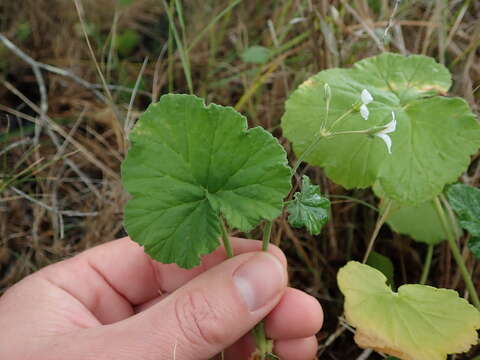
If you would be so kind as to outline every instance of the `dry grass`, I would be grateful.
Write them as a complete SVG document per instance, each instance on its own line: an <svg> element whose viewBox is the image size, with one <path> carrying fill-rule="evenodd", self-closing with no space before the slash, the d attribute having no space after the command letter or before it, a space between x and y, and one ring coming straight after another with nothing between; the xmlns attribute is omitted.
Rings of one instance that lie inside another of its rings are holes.
<svg viewBox="0 0 480 360"><path fill-rule="evenodd" d="M328 67L348 66L360 59L382 52L383 32L392 14L393 2L385 0L326 1L298 0L243 1L214 22L214 17L234 1L183 2L184 30L178 12L173 15L183 47L177 47L168 26L168 19L161 1L136 0L128 7L119 7L114 0L84 0L86 30L112 97L104 90L85 41L73 2L57 0L6 1L0 3L0 32L36 62L33 66L0 44L0 251L0 292L33 271L100 243L122 236L122 209L125 199L119 180L119 167L127 146L124 130L132 90L145 58L149 58L130 112L132 120L154 99L169 91L188 92L185 68L191 72L193 91L211 102L235 106L248 116L251 125L262 125L279 137L288 150L290 145L281 136L279 122L287 95L308 76ZM291 262L292 282L320 299L326 311L325 329L319 334L323 359L354 359L362 352L354 344L348 331L335 336L343 304L334 280L337 269L349 259L362 257L376 218L375 209L356 203L356 198L375 206L376 200L369 190L347 191L329 181L319 169L309 169L308 173L329 194L352 197L334 201L331 221L320 237L312 237L302 231L292 231L281 218L274 225L273 238L287 253ZM444 63L454 75L453 93L466 98L475 111L479 112L480 63L479 54L480 36L480 1L412 1L402 1L393 20L391 43L385 46L386 50L407 54L413 53L429 55ZM418 282L426 247L383 228L375 250L389 256L396 265L396 283ZM447 245L438 245L430 279L432 284L464 290ZM258 44L276 49L273 58L265 66L243 63L238 55L249 46ZM118 54L111 40L128 29L134 29L140 40L128 54ZM464 180L476 186L480 180L480 166L476 158ZM38 63L52 65L69 72L68 76L48 71ZM470 258L468 262L478 282L480 278L477 264ZM45 84L44 94L38 89L42 78ZM298 24L289 24L292 18L303 18ZM40 65L41 78L32 70ZM261 237L257 229L250 236Z"/></svg>

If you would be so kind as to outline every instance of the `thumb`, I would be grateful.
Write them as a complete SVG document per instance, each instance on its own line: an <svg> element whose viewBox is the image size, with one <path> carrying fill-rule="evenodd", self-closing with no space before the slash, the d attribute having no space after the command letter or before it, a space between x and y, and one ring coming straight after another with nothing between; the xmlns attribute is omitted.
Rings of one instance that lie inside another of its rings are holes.
<svg viewBox="0 0 480 360"><path fill-rule="evenodd" d="M135 358L150 360L168 359L189 360L208 359L219 353L243 336L271 311L279 301L287 285L287 277L286 266L275 256L267 252L255 252L240 255L230 259L203 273L152 307L128 319L108 327L104 327L101 335L102 347L111 359L124 360Z"/></svg>

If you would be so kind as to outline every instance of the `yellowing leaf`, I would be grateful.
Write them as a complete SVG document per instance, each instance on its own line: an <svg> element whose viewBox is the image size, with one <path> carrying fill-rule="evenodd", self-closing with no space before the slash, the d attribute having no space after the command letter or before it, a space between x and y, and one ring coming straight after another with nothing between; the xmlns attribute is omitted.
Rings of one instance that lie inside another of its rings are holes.
<svg viewBox="0 0 480 360"><path fill-rule="evenodd" d="M477 343L477 334L476 329L480 328L480 312L465 300L459 297L457 291L446 289L438 289L430 286L413 284L403 285L395 293L385 284L386 278L380 271L355 261L351 261L339 271L337 278L339 287L345 297L345 313L348 323L356 328L355 341L361 348L371 348L405 360L444 360L450 354L468 351L471 346Z"/></svg>

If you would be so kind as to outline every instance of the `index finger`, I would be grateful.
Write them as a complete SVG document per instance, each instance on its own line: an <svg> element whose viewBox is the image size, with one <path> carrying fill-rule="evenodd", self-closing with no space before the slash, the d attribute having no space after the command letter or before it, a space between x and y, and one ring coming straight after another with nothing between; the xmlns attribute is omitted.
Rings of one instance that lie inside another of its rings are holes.
<svg viewBox="0 0 480 360"><path fill-rule="evenodd" d="M201 273L218 264L227 258L224 248L220 247L214 252L203 257L200 265L191 269L183 269L174 264L162 264L153 260L144 252L143 248L129 238L125 237L90 249L66 262L62 270L63 275L55 281L62 281L59 285L79 299L86 298L96 298L113 291L125 299L133 306L141 305L159 296L159 293L173 291ZM261 241L236 238L231 238L232 245L235 254L257 251L261 251ZM105 286L90 286L92 282L78 281L78 262L90 268L100 277L104 279ZM286 260L281 250L272 245L269 250L286 265Z"/></svg>

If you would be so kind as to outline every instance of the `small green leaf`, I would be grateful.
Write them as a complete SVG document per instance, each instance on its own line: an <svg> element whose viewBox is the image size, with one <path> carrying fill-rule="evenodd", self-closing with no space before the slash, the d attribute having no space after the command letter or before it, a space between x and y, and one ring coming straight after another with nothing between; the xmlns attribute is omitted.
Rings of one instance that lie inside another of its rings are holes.
<svg viewBox="0 0 480 360"><path fill-rule="evenodd" d="M31 34L31 27L29 23L27 22L22 22L17 26L16 33L16 37L22 42L26 41L30 36Z"/></svg>
<svg viewBox="0 0 480 360"><path fill-rule="evenodd" d="M480 260L480 237L475 237L472 237L468 240L467 245L469 249L475 257L479 260Z"/></svg>
<svg viewBox="0 0 480 360"><path fill-rule="evenodd" d="M366 264L378 270L384 274L387 279L387 284L391 286L394 284L394 266L391 260L387 257L375 251L372 251L369 256L367 260Z"/></svg>
<svg viewBox="0 0 480 360"><path fill-rule="evenodd" d="M351 261L339 271L337 279L340 289L345 297L345 313L348 323L356 327L355 340L360 347L373 349L406 360L445 360L448 354L464 352L477 343L477 330L480 326L480 312L464 299L459 297L457 291L446 289L438 289L430 286L413 284L403 285L395 293L385 284L386 278L381 272L358 262Z"/></svg>
<svg viewBox="0 0 480 360"><path fill-rule="evenodd" d="M447 192L448 199L451 206L459 218L460 225L472 235L475 236L480 236L480 189L475 188L461 183L450 186Z"/></svg>
<svg viewBox="0 0 480 360"><path fill-rule="evenodd" d="M310 164L324 167L328 176L337 183L347 188L361 188L369 186L379 181L388 198L401 203L416 204L430 200L442 191L446 183L454 182L470 163L470 155L476 153L480 144L480 126L464 99L443 97L451 85L450 74L444 66L425 56L413 55L409 57L388 53L357 62L351 69L331 69L323 71L305 81L288 99L282 125L284 134L292 143L297 156L303 153L318 135L323 124L332 132L364 131L375 126L384 126L392 120L392 111L395 115L397 122L396 130L390 134L392 142L392 154L388 153L385 144L379 137L354 134L342 135L323 139L305 159ZM365 88L374 99L368 105L369 115L366 121L359 113L361 94ZM326 83L330 86L332 95L327 119L324 95L324 87Z"/></svg>
<svg viewBox="0 0 480 360"><path fill-rule="evenodd" d="M241 57L244 62L258 64L265 64L269 59L271 55L271 50L265 47L261 46L251 46L242 52Z"/></svg>
<svg viewBox="0 0 480 360"><path fill-rule="evenodd" d="M321 228L327 223L329 216L330 201L326 198L322 196L318 185L312 185L309 178L305 174L302 178L302 182L301 191L294 194L294 198L288 206L289 215L288 220L291 225L296 228L306 227L309 233L313 235L317 235L321 233Z"/></svg>
<svg viewBox="0 0 480 360"><path fill-rule="evenodd" d="M229 225L242 231L248 231L264 219L272 220L281 214L284 198L290 190L291 170L288 166L284 149L270 133L259 127L248 129L246 119L232 108L211 104L206 107L202 99L187 95L164 95L157 104L150 105L140 118L130 136L132 145L122 166L122 179L124 187L132 196L125 207L125 227L133 240L144 246L146 252L153 258L164 263L174 262L183 267L189 268L198 265L200 256L213 251L219 245L220 227L220 216L224 217Z"/></svg>
<svg viewBox="0 0 480 360"><path fill-rule="evenodd" d="M134 0L117 0L119 5L122 7L127 7L131 5L132 3L133 5Z"/></svg>
<svg viewBox="0 0 480 360"><path fill-rule="evenodd" d="M117 33L115 45L120 55L125 56L130 55L140 42L140 37L139 33L135 30L131 29L128 29L122 33L118 34Z"/></svg>

